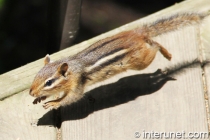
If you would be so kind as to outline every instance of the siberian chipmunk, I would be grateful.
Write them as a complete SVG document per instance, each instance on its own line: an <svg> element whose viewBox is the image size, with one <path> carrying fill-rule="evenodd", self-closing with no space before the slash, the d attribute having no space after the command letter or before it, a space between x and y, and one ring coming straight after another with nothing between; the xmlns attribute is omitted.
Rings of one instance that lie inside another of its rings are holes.
<svg viewBox="0 0 210 140"><path fill-rule="evenodd" d="M104 80L129 69L136 70L140 70L144 69L151 64L158 50L166 59L170 60L172 56L162 45L155 41L151 39L151 38L177 29L181 27L198 23L209 14L197 13L184 13L175 15L167 18L161 19L153 23L144 25L135 29L129 31L125 31L98 41L76 55L70 56L66 58L51 62L48 54L44 60L45 65L36 75L30 89L30 95L36 97L33 103L35 104L41 101L54 94L64 93L62 97L48 102L44 103L43 107L46 109L50 107L56 109L61 106L69 105L81 99L84 95L84 87L88 86L100 81Z"/></svg>

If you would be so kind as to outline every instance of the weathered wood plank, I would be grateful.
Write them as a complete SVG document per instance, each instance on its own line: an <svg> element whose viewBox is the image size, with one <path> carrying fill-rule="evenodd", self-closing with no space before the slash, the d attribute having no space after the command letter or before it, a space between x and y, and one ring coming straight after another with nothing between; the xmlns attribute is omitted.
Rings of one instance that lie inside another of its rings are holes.
<svg viewBox="0 0 210 140"><path fill-rule="evenodd" d="M139 73L148 73L146 74L139 74L132 77L124 78L116 83L110 84L93 90L88 93L90 95L95 99L95 102L89 102L87 98L71 106L62 109L62 135L63 139L73 139L77 140L88 139L94 140L119 139L134 139L134 133L137 131L141 132L144 130L148 132L154 131L159 132L185 132L186 136L188 132L208 132L206 113L203 88L202 73L202 69L198 65L192 68L188 68L182 73L174 76L177 80L172 82L170 78L162 81L155 78L153 73L159 68L163 69L167 67L173 66L182 62L191 61L201 57L200 46L200 38L198 33L200 26L193 27L189 27L154 38L172 53L173 57L171 62L169 62L163 58L159 53L153 63L146 69ZM136 25L140 25L144 22L149 22L161 17L184 11L207 11L210 7L210 3L205 0L192 0L181 3L138 21L131 23L132 27L129 24L121 28L131 28ZM118 77L114 77L109 81L116 81L116 79L125 74L123 74ZM137 72L131 71L126 74L132 75ZM142 137L138 139L143 139Z"/></svg>
<svg viewBox="0 0 210 140"><path fill-rule="evenodd" d="M144 76L140 75L135 78L132 77L125 80L114 85L111 85L100 88L92 92L92 96L96 99L95 103L90 103L86 100L71 107L65 109L62 117L63 121L62 128L62 135L63 139L73 139L78 140L89 139L93 140L120 139L133 139L135 131L143 132L143 130L149 132L153 131L160 132L179 132L184 131L187 136L187 132L208 132L205 115L205 110L203 100L202 85L200 76L201 72L200 68L195 68L191 69L187 69L187 72L177 77L177 81L168 81L165 85L164 82L158 83L164 87L150 95L144 96L140 96L143 94L149 94L151 90L158 88L151 85L151 89L141 86L143 82L150 83L144 79L148 79L148 76L143 79L136 79ZM140 86L135 85L126 85L127 83L133 81ZM198 82L191 82L193 81L200 81ZM133 91L135 87L136 91Z"/></svg>
<svg viewBox="0 0 210 140"><path fill-rule="evenodd" d="M210 103L209 99L210 95L210 66L208 63L206 66L205 64L204 71L204 79L203 79L206 84L204 87L205 94L203 95L205 95L206 107L207 116L208 126L209 131L210 129L210 111L209 113L210 109L210 105L209 107Z"/></svg>
<svg viewBox="0 0 210 140"><path fill-rule="evenodd" d="M55 128L47 126L37 126L38 119L42 117L46 112L41 106L42 105L35 106L32 104L33 98L28 95L28 90L21 92L2 101L0 101L0 140L43 140L41 139L50 140L55 140L56 138L56 132ZM53 120L53 116L49 116L47 120L44 121L53 124L54 118Z"/></svg>
<svg viewBox="0 0 210 140"><path fill-rule="evenodd" d="M204 92L205 90L205 97L207 113L207 117L209 130L210 130L210 115L209 113L210 109L209 107L210 103L209 99L210 95L210 62L209 64L210 58L210 18L207 18L203 24L202 25L201 31L200 34L201 46L202 54L202 58L204 61L208 61L208 63L204 66L204 70L203 79L205 83Z"/></svg>

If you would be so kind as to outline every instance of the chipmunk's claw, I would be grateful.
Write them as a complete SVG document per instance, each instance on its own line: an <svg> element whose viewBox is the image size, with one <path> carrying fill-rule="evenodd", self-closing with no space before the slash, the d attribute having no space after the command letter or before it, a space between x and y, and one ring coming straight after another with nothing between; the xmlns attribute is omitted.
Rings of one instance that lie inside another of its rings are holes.
<svg viewBox="0 0 210 140"><path fill-rule="evenodd" d="M44 96L36 98L33 102L33 104L35 104L39 103L47 98L46 96Z"/></svg>
<svg viewBox="0 0 210 140"><path fill-rule="evenodd" d="M51 107L53 109L58 109L60 107L59 103L55 102L53 102L49 101L49 102L44 103L43 107L46 109L50 108Z"/></svg>

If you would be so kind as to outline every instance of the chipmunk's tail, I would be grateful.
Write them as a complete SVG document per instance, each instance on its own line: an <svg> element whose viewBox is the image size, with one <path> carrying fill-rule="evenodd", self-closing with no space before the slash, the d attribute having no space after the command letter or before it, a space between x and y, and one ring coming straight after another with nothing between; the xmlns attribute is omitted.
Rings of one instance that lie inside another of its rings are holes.
<svg viewBox="0 0 210 140"><path fill-rule="evenodd" d="M184 26L198 24L203 19L207 16L210 15L209 11L208 13L187 13L177 14L170 17L164 18L156 21L156 22L149 24L145 25L137 30L141 33L148 36L149 37L154 37L168 32L176 30Z"/></svg>

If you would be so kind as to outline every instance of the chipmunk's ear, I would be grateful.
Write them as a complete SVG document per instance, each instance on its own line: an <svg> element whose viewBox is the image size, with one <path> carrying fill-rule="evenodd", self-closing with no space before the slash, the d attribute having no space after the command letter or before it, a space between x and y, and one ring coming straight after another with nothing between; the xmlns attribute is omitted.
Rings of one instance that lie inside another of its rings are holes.
<svg viewBox="0 0 210 140"><path fill-rule="evenodd" d="M58 69L58 73L59 73L63 76L65 77L66 75L66 73L68 69L68 64L66 63L65 63L61 64L61 65Z"/></svg>
<svg viewBox="0 0 210 140"><path fill-rule="evenodd" d="M47 54L44 59L44 63L45 65L51 62L50 59L50 58L49 54Z"/></svg>

